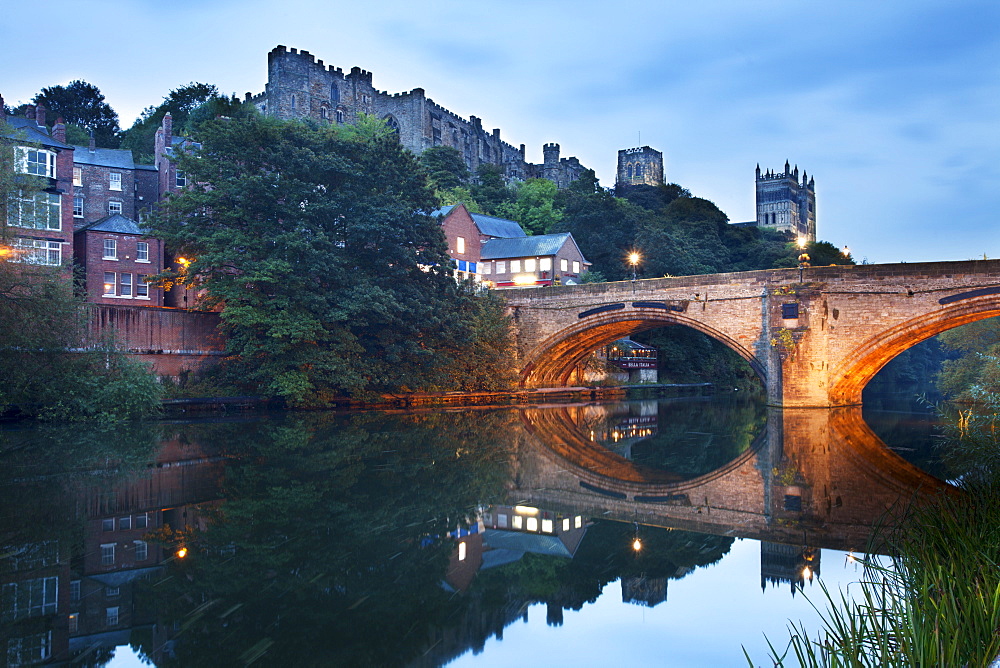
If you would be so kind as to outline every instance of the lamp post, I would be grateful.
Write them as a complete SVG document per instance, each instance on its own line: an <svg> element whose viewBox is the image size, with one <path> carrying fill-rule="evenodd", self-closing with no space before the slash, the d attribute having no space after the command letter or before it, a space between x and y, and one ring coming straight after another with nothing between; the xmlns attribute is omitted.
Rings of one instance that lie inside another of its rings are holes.
<svg viewBox="0 0 1000 668"><path fill-rule="evenodd" d="M632 270L632 287L634 293L635 291L635 283L637 279L636 271L637 265L641 259L640 253L632 251L628 256L628 262L631 266Z"/></svg>
<svg viewBox="0 0 1000 668"><path fill-rule="evenodd" d="M797 244L801 252L798 257L799 279L799 283L803 283L803 272L804 268L809 267L810 256L804 252L808 242L805 237L799 237L797 240Z"/></svg>

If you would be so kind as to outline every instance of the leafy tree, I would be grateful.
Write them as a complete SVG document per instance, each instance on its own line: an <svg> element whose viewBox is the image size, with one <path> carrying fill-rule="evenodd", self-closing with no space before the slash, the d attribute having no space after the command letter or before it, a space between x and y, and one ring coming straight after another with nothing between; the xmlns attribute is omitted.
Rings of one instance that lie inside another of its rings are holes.
<svg viewBox="0 0 1000 668"><path fill-rule="evenodd" d="M475 200L483 209L485 213L492 215L500 215L498 212L503 205L513 202L514 198L512 193L505 182L502 170L499 166L489 163L478 166L476 180L471 187L472 195Z"/></svg>
<svg viewBox="0 0 1000 668"><path fill-rule="evenodd" d="M180 279L202 287L206 306L219 307L236 375L253 386L298 406L326 406L336 395L452 387L457 383L451 372L457 359L483 342L472 320L459 316L477 297L453 281L441 226L426 213L434 209L435 199L417 162L380 120L365 117L355 126L319 126L265 118L248 109L237 117L205 121L195 135L204 145L197 153L180 157L179 164L196 184L168 201L152 232L193 261Z"/></svg>
<svg viewBox="0 0 1000 668"><path fill-rule="evenodd" d="M502 204L498 207L497 215L517 221L529 235L547 234L562 218L563 214L556 204L557 187L555 183L547 179L533 178L514 185L515 201Z"/></svg>
<svg viewBox="0 0 1000 668"><path fill-rule="evenodd" d="M656 186L646 185L639 185L619 187L616 194L645 209L652 211L660 211L677 198L686 197L691 197L691 192L675 183Z"/></svg>
<svg viewBox="0 0 1000 668"><path fill-rule="evenodd" d="M35 104L42 103L46 108L46 125L52 125L60 116L68 124L74 124L94 134L96 146L111 148L118 147L120 140L120 131L118 115L105 101L105 97L96 86L81 80L74 80L66 86L55 86L44 88L31 101Z"/></svg>
<svg viewBox="0 0 1000 668"><path fill-rule="evenodd" d="M218 90L214 85L194 82L171 91L157 107L147 107L131 127L122 133L121 147L132 151L136 162L153 163L155 133L162 123L163 118L168 112L171 114L175 133L186 131L188 118L192 111L211 99L219 96Z"/></svg>
<svg viewBox="0 0 1000 668"><path fill-rule="evenodd" d="M958 327L939 334L937 339L952 358L944 361L938 379L938 387L942 393L949 397L967 401L972 399L971 388L980 383L988 376L995 373L993 367L997 367L997 357L1000 353L1000 318L989 318Z"/></svg>
<svg viewBox="0 0 1000 668"><path fill-rule="evenodd" d="M434 146L426 149L420 156L420 162L428 174L432 184L437 190L448 190L467 185L470 179L470 173L461 154L457 149L447 146Z"/></svg>

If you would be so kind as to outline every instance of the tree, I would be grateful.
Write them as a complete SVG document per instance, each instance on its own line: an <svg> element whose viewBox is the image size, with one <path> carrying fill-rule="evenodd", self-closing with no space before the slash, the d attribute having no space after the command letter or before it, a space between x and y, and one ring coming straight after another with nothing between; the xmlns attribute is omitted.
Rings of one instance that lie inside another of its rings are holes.
<svg viewBox="0 0 1000 668"><path fill-rule="evenodd" d="M539 235L548 233L562 218L563 214L556 204L557 187L555 183L547 179L533 178L516 184L514 188L515 198L513 202L504 203L498 206L497 215L517 221L529 235Z"/></svg>
<svg viewBox="0 0 1000 668"><path fill-rule="evenodd" d="M514 198L512 193L505 182L502 170L499 166L489 163L478 166L476 182L472 186L472 194L474 199L488 215L497 215L502 205L513 202Z"/></svg>
<svg viewBox="0 0 1000 668"><path fill-rule="evenodd" d="M105 97L96 86L81 80L74 80L66 86L55 86L44 88L31 100L35 104L43 104L46 108L46 124L51 125L60 117L68 124L73 124L93 133L96 145L108 148L118 147L120 140L120 131L118 115L105 101Z"/></svg>
<svg viewBox="0 0 1000 668"><path fill-rule="evenodd" d="M474 323L458 316L464 300L471 299L453 279L439 222L424 213L435 209L435 199L414 156L404 149L383 122L365 116L355 126L317 126L262 117L247 109L240 116L204 121L195 136L204 146L194 154L180 156L179 164L194 185L169 200L152 233L192 260L181 279L203 288L207 306L219 306L233 365L239 376L264 392L299 406L326 406L335 396L380 391L454 387L449 366L477 341Z"/></svg>
<svg viewBox="0 0 1000 668"><path fill-rule="evenodd" d="M122 133L121 147L131 150L136 162L152 163L153 159L155 133L160 126L165 115L170 112L175 132L182 132L187 130L188 117L193 111L211 99L219 96L217 87L210 84L193 82L170 91L160 105L147 107L131 127Z"/></svg>
<svg viewBox="0 0 1000 668"><path fill-rule="evenodd" d="M449 190L467 185L470 178L470 173L461 154L457 149L447 146L434 146L426 149L420 156L420 162L426 171L433 186L439 190Z"/></svg>

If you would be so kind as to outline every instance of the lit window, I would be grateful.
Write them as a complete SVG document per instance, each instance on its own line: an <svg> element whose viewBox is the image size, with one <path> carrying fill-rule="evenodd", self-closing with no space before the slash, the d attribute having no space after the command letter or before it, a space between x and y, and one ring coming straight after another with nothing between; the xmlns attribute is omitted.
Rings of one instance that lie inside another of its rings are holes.
<svg viewBox="0 0 1000 668"><path fill-rule="evenodd" d="M147 282L147 275L138 273L136 281L136 298L149 299L149 286ZM136 528L139 528L138 521L138 517L137 519Z"/></svg>
<svg viewBox="0 0 1000 668"><path fill-rule="evenodd" d="M577 515L574 519L574 527L577 528L581 528L582 526L582 517Z"/></svg>
<svg viewBox="0 0 1000 668"><path fill-rule="evenodd" d="M186 176L183 171L178 169L175 176L175 184L177 188L184 188L186 185Z"/></svg>
<svg viewBox="0 0 1000 668"><path fill-rule="evenodd" d="M143 541L138 540L134 542L135 548L135 561L145 561L148 557L148 547L147 543Z"/></svg>
<svg viewBox="0 0 1000 668"><path fill-rule="evenodd" d="M73 167L73 186L83 186L82 179L82 168L78 167Z"/></svg>
<svg viewBox="0 0 1000 668"><path fill-rule="evenodd" d="M78 630L78 613L71 613L68 617L68 627L69 633L76 633Z"/></svg>
<svg viewBox="0 0 1000 668"><path fill-rule="evenodd" d="M115 273L111 272L105 272L104 275L103 296L115 296L115 290L116 280ZM105 531L113 530L113 520L104 520L105 524ZM111 524L111 528L108 528L109 521Z"/></svg>
<svg viewBox="0 0 1000 668"><path fill-rule="evenodd" d="M106 607L106 626L114 626L118 625L119 621L119 609L118 605L113 607Z"/></svg>
<svg viewBox="0 0 1000 668"><path fill-rule="evenodd" d="M136 261L141 262L149 262L149 246L148 242L137 242L136 252L137 254Z"/></svg>
<svg viewBox="0 0 1000 668"><path fill-rule="evenodd" d="M82 218L84 215L84 200L83 196L77 196L79 195L73 197L73 216L76 218Z"/></svg>
<svg viewBox="0 0 1000 668"><path fill-rule="evenodd" d="M537 532L538 530L538 519L535 517L528 517L526 520L526 531Z"/></svg>
<svg viewBox="0 0 1000 668"><path fill-rule="evenodd" d="M523 516L519 515L512 515L512 528L517 529L521 529L523 526Z"/></svg>
<svg viewBox="0 0 1000 668"><path fill-rule="evenodd" d="M108 260L117 260L117 241L113 239L104 239L103 244L103 259Z"/></svg>
<svg viewBox="0 0 1000 668"><path fill-rule="evenodd" d="M109 190L118 191L122 190L122 173L111 172L109 175Z"/></svg>
<svg viewBox="0 0 1000 668"><path fill-rule="evenodd" d="M132 273L121 273L119 276L119 296L126 297L132 297Z"/></svg>
<svg viewBox="0 0 1000 668"><path fill-rule="evenodd" d="M547 533L553 533L553 521L550 519L542 519L541 524L541 528L542 532Z"/></svg>
<svg viewBox="0 0 1000 668"><path fill-rule="evenodd" d="M118 201L109 201L108 206L108 211L109 215L120 214L122 213L122 202Z"/></svg>
<svg viewBox="0 0 1000 668"><path fill-rule="evenodd" d="M567 259L563 258L564 259L560 259L560 270L564 272L567 272L569 267Z"/></svg>
<svg viewBox="0 0 1000 668"><path fill-rule="evenodd" d="M463 562L466 558L467 547L465 541L459 542L458 551L458 560Z"/></svg>
<svg viewBox="0 0 1000 668"><path fill-rule="evenodd" d="M30 174L51 178L56 178L56 154L50 151L39 149L31 149L20 147L18 148L19 158L19 172Z"/></svg>
<svg viewBox="0 0 1000 668"><path fill-rule="evenodd" d="M27 198L11 198L8 210L8 220L11 225L24 228L56 231L61 230L61 203L59 195L45 192L41 192Z"/></svg>
<svg viewBox="0 0 1000 668"><path fill-rule="evenodd" d="M536 261L533 257L524 261L524 270L527 272L534 272L536 269Z"/></svg>
<svg viewBox="0 0 1000 668"><path fill-rule="evenodd" d="M460 254L465 254L465 241L464 237L458 236L456 242L456 252Z"/></svg>
<svg viewBox="0 0 1000 668"><path fill-rule="evenodd" d="M50 266L59 266L62 262L62 242L56 241L16 238L13 245L17 257L17 261L27 264Z"/></svg>
<svg viewBox="0 0 1000 668"><path fill-rule="evenodd" d="M511 260L510 265L511 273L519 273L521 270L521 260Z"/></svg>
<svg viewBox="0 0 1000 668"><path fill-rule="evenodd" d="M552 267L552 260L550 257L546 257L539 260L539 271L551 271Z"/></svg>
<svg viewBox="0 0 1000 668"><path fill-rule="evenodd" d="M112 566L115 562L115 544L101 544L101 565L106 566Z"/></svg>
<svg viewBox="0 0 1000 668"><path fill-rule="evenodd" d="M573 261L572 266L573 268L571 273L578 274L580 273L580 262L578 261Z"/></svg>
<svg viewBox="0 0 1000 668"><path fill-rule="evenodd" d="M562 521L562 531L569 531L571 528L571 522L569 518L564 518Z"/></svg>
<svg viewBox="0 0 1000 668"><path fill-rule="evenodd" d="M496 261L496 273L501 274L506 273L506 261Z"/></svg>

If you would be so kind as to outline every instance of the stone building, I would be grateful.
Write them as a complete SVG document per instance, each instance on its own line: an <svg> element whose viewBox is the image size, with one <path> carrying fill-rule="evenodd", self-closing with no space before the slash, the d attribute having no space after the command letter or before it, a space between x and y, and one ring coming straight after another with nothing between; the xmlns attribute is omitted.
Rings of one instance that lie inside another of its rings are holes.
<svg viewBox="0 0 1000 668"><path fill-rule="evenodd" d="M815 181L803 171L800 184L798 167L791 168L787 160L783 172L762 171L758 164L756 170L756 209L757 215L756 226L769 228L782 232L788 232L809 242L816 241L816 212Z"/></svg>
<svg viewBox="0 0 1000 668"><path fill-rule="evenodd" d="M401 143L416 155L433 146L448 146L459 150L472 174L483 164L499 165L508 179L546 178L563 187L580 176L585 169L576 158L559 158L559 144L545 144L543 165L526 162L524 143L517 147L502 140L498 129L487 132L479 117L462 118L428 98L422 88L393 94L375 89L372 82L372 73L355 67L346 73L339 67L328 66L306 51L278 46L268 54L268 79L264 93L247 97L264 114L282 119L307 118L322 122L352 124L361 113L377 116L398 132Z"/></svg>
<svg viewBox="0 0 1000 668"><path fill-rule="evenodd" d="M639 185L648 185L655 186L664 184L664 173L662 153L648 146L618 150L618 159L616 181L616 187Z"/></svg>

